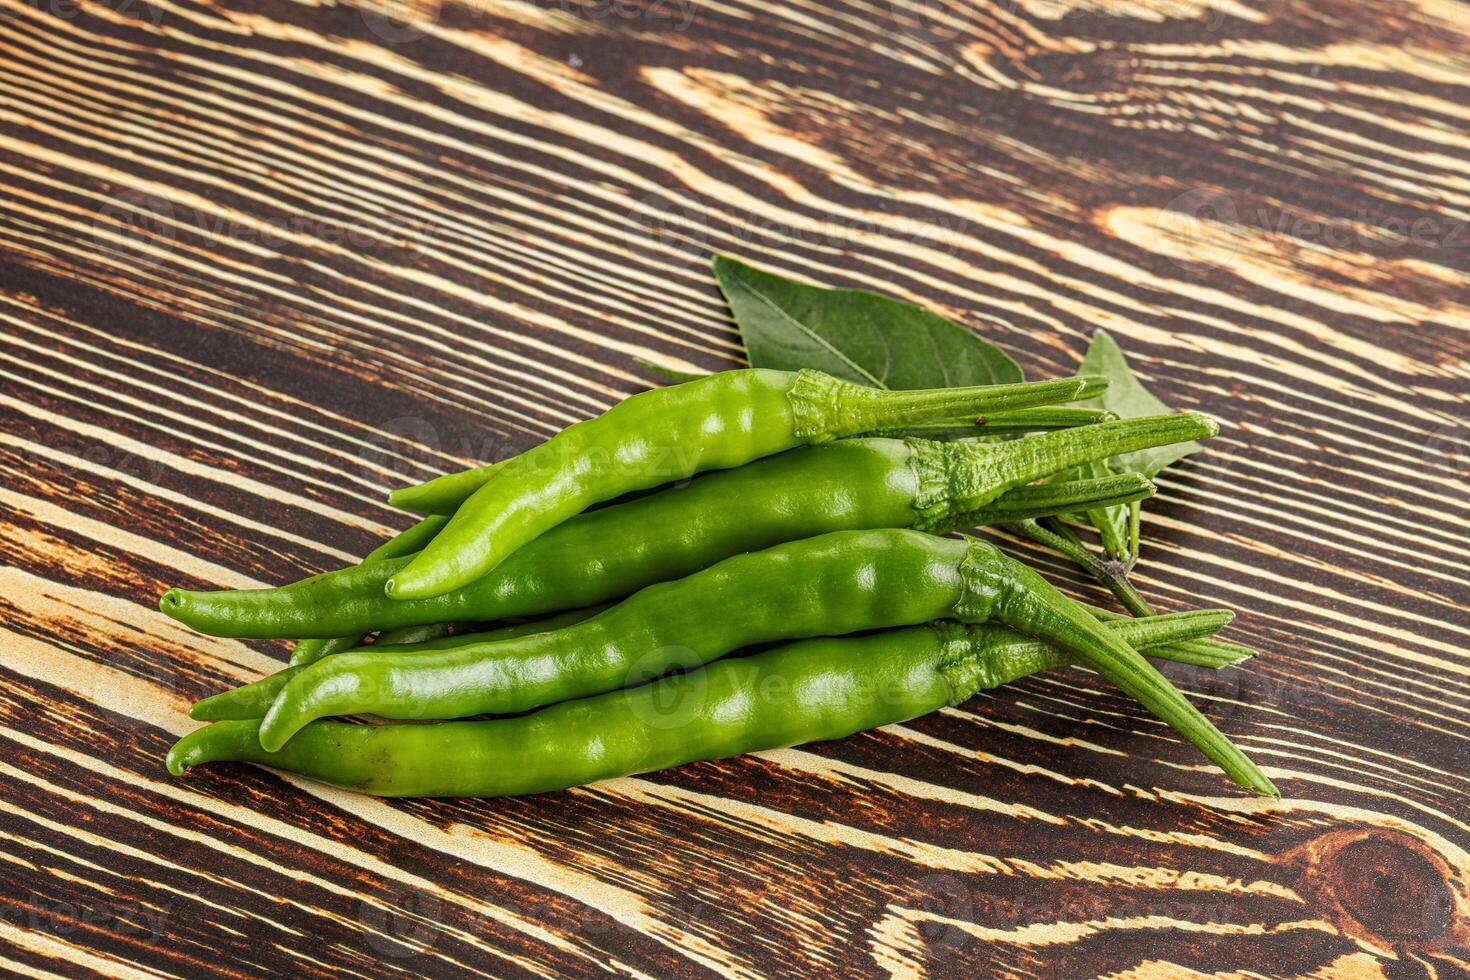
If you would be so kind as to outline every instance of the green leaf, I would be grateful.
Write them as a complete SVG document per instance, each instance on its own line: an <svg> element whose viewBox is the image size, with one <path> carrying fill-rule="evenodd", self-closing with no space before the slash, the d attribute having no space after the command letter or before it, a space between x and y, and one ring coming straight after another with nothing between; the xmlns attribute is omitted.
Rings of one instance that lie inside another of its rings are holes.
<svg viewBox="0 0 1470 980"><path fill-rule="evenodd" d="M913 305L865 291L823 288L799 283L721 255L714 260L714 271L741 333L751 366L787 370L814 367L837 377L875 387L907 389L1010 383L1024 381L1019 365L999 349L953 321Z"/></svg>
<svg viewBox="0 0 1470 980"><path fill-rule="evenodd" d="M1115 341L1104 330L1097 330L1078 372L1103 375L1109 379L1110 384L1102 395L1085 403L1090 406L1105 408L1125 419L1166 414L1173 411L1141 384L1131 370L1123 353ZM1111 469L1121 473L1135 473L1150 479L1171 464L1203 448L1199 442L1191 441L1128 453L1110 460Z"/></svg>
<svg viewBox="0 0 1470 980"><path fill-rule="evenodd" d="M1088 401L1087 405L1108 409L1123 419L1167 414L1172 410L1145 388L1132 372L1120 347L1104 330L1097 330L1078 372L1104 375L1110 383L1102 395ZM1191 441L1128 453L1069 472L1066 477L1073 479L1094 478L1111 472L1152 477L1171 464L1203 448L1198 442ZM1139 504L1089 510L1084 520L1098 530L1105 554L1128 565L1137 557Z"/></svg>

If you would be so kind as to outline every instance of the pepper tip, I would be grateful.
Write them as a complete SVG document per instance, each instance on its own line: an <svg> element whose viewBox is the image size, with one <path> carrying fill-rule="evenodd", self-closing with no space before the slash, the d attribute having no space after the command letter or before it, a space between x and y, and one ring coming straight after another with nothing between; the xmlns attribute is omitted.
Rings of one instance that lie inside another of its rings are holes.
<svg viewBox="0 0 1470 980"><path fill-rule="evenodd" d="M1220 424L1218 420L1211 416L1204 413L1193 412L1188 414L1196 416L1205 432L1202 438L1211 438L1218 435L1220 430Z"/></svg>
<svg viewBox="0 0 1470 980"><path fill-rule="evenodd" d="M187 593L183 590L175 587L167 590L162 594L159 600L159 610L172 618L177 618L182 611L187 602Z"/></svg>
<svg viewBox="0 0 1470 980"><path fill-rule="evenodd" d="M257 736L261 748L268 753L274 753L280 750L300 726L292 722L282 709L282 700L279 698L267 711L259 726Z"/></svg>
<svg viewBox="0 0 1470 980"><path fill-rule="evenodd" d="M167 771L174 777L182 777L190 767L190 760L186 757L191 756L190 736L186 736L177 742L169 749L165 761Z"/></svg>
<svg viewBox="0 0 1470 980"><path fill-rule="evenodd" d="M1094 397L1101 394L1109 388L1109 379L1103 375L1089 374L1079 374L1072 379L1076 384L1075 391L1071 400L1076 401Z"/></svg>
<svg viewBox="0 0 1470 980"><path fill-rule="evenodd" d="M207 722L213 722L221 719L213 716L210 703L215 701L217 696L211 696L194 702L188 709L188 715L191 720Z"/></svg>

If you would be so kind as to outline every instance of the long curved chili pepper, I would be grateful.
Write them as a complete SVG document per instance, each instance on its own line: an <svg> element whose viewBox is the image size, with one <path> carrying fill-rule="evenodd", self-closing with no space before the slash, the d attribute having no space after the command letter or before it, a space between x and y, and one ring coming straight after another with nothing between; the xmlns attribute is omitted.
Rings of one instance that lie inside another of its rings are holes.
<svg viewBox="0 0 1470 980"><path fill-rule="evenodd" d="M343 636L326 639L309 638L298 641L292 653L291 664L306 664L334 654L357 648L368 638L367 633L359 636ZM451 631L451 624L433 623L404 626L383 630L373 642L385 645L400 645L421 643L447 636Z"/></svg>
<svg viewBox="0 0 1470 980"><path fill-rule="evenodd" d="M578 516L527 546L500 569L470 587L428 600L388 600L381 585L404 560L369 568L367 563L312 577L280 588L197 592L170 590L159 605L172 617L210 635L262 638L349 629L362 638L379 626L394 630L451 615L462 621L489 621L550 614L564 605L622 598L649 584L689 574L730 555L857 524L856 512L826 513L803 529L784 524L785 534L765 534L759 520L743 521L738 504L705 516L702 525L687 520L700 506L692 494L677 509L657 506L651 497ZM1153 495L1153 482L1132 474L1100 479L1017 487L977 510L957 514L952 523L955 530L1068 511L1081 502L1123 503ZM361 644L343 642L339 639L299 641L290 663L299 666ZM786 499L792 517L803 512ZM748 473L739 482L750 484Z"/></svg>
<svg viewBox="0 0 1470 980"><path fill-rule="evenodd" d="M870 437L944 439L1035 432L1097 424L1118 419L1118 415L1106 410L1060 406L1048 406L1040 408L1025 409L973 419L944 419L907 426L901 429L877 431L861 434ZM394 489L389 496L389 505L421 514L450 516L507 461L499 462L445 475L420 484Z"/></svg>
<svg viewBox="0 0 1470 980"><path fill-rule="evenodd" d="M856 637L805 640L746 657L721 660L693 673L665 677L645 686L557 704L523 716L506 719L430 724L355 725L329 721L312 722L275 754L262 750L256 720L223 721L185 736L168 753L168 770L177 777L192 767L220 761L244 761L301 774L326 783L381 796L502 796L558 790L603 779L847 735L874 727L903 722L944 707L961 704L978 691L1072 662L1070 655L1000 626L935 623ZM1106 629L1124 641L1144 647L1211 633L1231 617L1227 611L1204 611L1108 623Z"/></svg>
<svg viewBox="0 0 1470 980"><path fill-rule="evenodd" d="M1040 576L981 540L939 538L915 530L836 532L732 557L681 580L651 586L595 617L563 629L511 641L475 643L456 638L453 648L341 653L313 664L288 682L261 722L260 739L266 751L276 751L311 720L325 716L370 713L390 718L460 718L483 713L510 713L614 690L632 681L706 663L742 647L780 640L852 633L950 618L974 624L994 620L1064 650L1103 675L1188 738L1243 786L1268 793L1270 782L1151 665L1076 602L1064 596Z"/></svg>
<svg viewBox="0 0 1470 980"><path fill-rule="evenodd" d="M447 524L447 517L430 515L391 538L368 553L359 564L368 565L416 553ZM299 640L292 651L291 663L309 663L328 655L352 648L360 644L367 633L366 629L349 634L327 638L307 638ZM1013 520L1027 519L1018 517Z"/></svg>
<svg viewBox="0 0 1470 980"><path fill-rule="evenodd" d="M1056 511L1073 509L1066 495L1116 490L1130 498L1148 492L1141 483L1031 488L1022 485L1083 460L1214 435L1216 423L1200 414L1185 413L1063 430L997 443L935 443L921 440L855 439L795 450L736 469L703 474L690 483L578 515L526 545L492 573L462 589L424 600L389 600L382 585L412 559L402 558L341 570L278 589L199 592L171 589L162 596L159 607L167 614L207 634L252 638L346 635L421 623L490 621L588 606L622 597L650 584L687 575L733 555L836 530L894 527L947 531L976 526L1051 501Z"/></svg>
<svg viewBox="0 0 1470 980"><path fill-rule="evenodd" d="M469 584L492 570L521 546L594 504L711 470L732 468L794 448L910 423L1058 403L1091 396L1107 384L1101 377L1005 385L906 391L874 389L841 381L819 371L786 372L747 368L631 396L594 419L572 425L548 441L506 462L466 501L434 539L384 584L386 594L395 599L426 599Z"/></svg>
<svg viewBox="0 0 1470 980"><path fill-rule="evenodd" d="M306 664L289 666L260 680L234 688L196 702L189 709L190 718L201 721L235 720L262 717L289 680L304 669ZM510 625L493 630L469 635L470 641L479 642L488 637L498 640L506 640L562 628L584 620L604 610L606 605L575 610L538 620ZM420 644L444 635L445 627L439 624L428 626L416 626L384 631L371 649Z"/></svg>
<svg viewBox="0 0 1470 980"><path fill-rule="evenodd" d="M1229 619L1228 611L1211 611L1208 618L1185 618L1194 614L1174 614L1168 618L1157 616L1136 619L1084 604L1089 613L1113 629L1122 629L1125 639L1137 635L1147 637L1151 656L1202 667L1219 668L1255 656L1251 649L1208 638ZM262 717L288 681L307 665L292 665L266 677L197 701L189 710L190 718L201 721L237 720ZM610 607L605 605L563 613L531 622L511 625L488 632L460 636L461 643L479 643L488 639L503 640L557 629L582 621ZM423 642L441 635L437 627L408 627L383 632L366 652L375 650L401 653L428 652L445 649L445 645L430 646ZM1169 632L1129 632L1136 628L1125 624L1167 622ZM1004 630L999 624L985 624L988 630ZM423 634L415 634L415 630L433 630ZM1216 622L1223 612L1227 619ZM1034 646L1041 641L1028 641Z"/></svg>

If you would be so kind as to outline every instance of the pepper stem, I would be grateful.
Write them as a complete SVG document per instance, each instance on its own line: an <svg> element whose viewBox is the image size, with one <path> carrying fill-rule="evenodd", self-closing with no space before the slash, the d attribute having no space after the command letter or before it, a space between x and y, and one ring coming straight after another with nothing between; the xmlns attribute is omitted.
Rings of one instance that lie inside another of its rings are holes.
<svg viewBox="0 0 1470 980"><path fill-rule="evenodd" d="M947 531L991 524L1012 522L1074 511L1081 508L1121 505L1151 496L1156 489L1150 480L1134 474L1127 474L1098 479L1081 480L1017 487L1006 492L982 508L958 513L945 522Z"/></svg>
<svg viewBox="0 0 1470 980"><path fill-rule="evenodd" d="M1199 413L1188 412L1174 414L1112 421L1094 425L1053 431L997 444L961 444L950 447L962 462L969 456L977 463L995 466L1001 479L1013 486L1077 466L1144 449L1210 437L1218 434L1218 423Z"/></svg>
<svg viewBox="0 0 1470 980"><path fill-rule="evenodd" d="M1031 569L1002 555L994 545L971 539L968 554L961 571L967 582L966 598L955 610L962 615L968 611L977 619L993 617L1012 627L1065 650L1108 679L1196 745L1242 787L1267 795L1280 796L1271 781L1167 680L1133 648Z"/></svg>
<svg viewBox="0 0 1470 980"><path fill-rule="evenodd" d="M1077 658L1058 647L995 622L971 625L946 622L930 624L941 633L946 645L946 655L941 668L952 689L952 704L959 704L980 690L999 686L1038 672L1074 664ZM1177 661L1175 650L1213 635L1234 618L1228 609L1190 611L1137 619L1121 617L1105 621L1105 628L1136 648L1148 650L1151 656ZM1222 656L1203 666L1222 667L1235 661Z"/></svg>
<svg viewBox="0 0 1470 980"><path fill-rule="evenodd" d="M1150 647L1150 656L1207 668L1216 669L1256 657L1255 651L1246 647L1212 638L1200 638L1167 643L1158 647ZM1100 622L1129 621L1130 617L1094 606L1083 604L1086 611ZM1158 617L1149 616L1134 621L1144 621ZM1137 649L1140 644L1132 643Z"/></svg>
<svg viewBox="0 0 1470 980"><path fill-rule="evenodd" d="M1056 519L1028 519L1006 525L1006 529L1057 551L1080 566L1106 587L1133 616L1151 616L1155 611L1128 580L1126 567L1116 562L1104 562L1093 555L1069 527Z"/></svg>
<svg viewBox="0 0 1470 980"><path fill-rule="evenodd" d="M1123 420L1050 432L999 443L935 443L909 439L914 468L921 484L915 502L922 515L916 527L927 529L951 524L953 513L980 508L1007 491L1054 473L1128 452L1208 437L1218 432L1218 425L1198 412L1169 415Z"/></svg>
<svg viewBox="0 0 1470 980"><path fill-rule="evenodd" d="M1100 376L1082 376L1059 380L996 385L913 390L878 389L839 380L815 370L805 369L799 372L788 396L792 410L794 435L803 440L818 442L938 420L968 417L1062 403L1092 397L1106 388L1107 380Z"/></svg>
<svg viewBox="0 0 1470 980"><path fill-rule="evenodd" d="M912 425L907 427L881 430L866 435L899 438L915 437L939 441L1005 434L1014 434L1076 427L1117 420L1118 416L1109 410L1064 406L1046 406L966 418L942 419Z"/></svg>

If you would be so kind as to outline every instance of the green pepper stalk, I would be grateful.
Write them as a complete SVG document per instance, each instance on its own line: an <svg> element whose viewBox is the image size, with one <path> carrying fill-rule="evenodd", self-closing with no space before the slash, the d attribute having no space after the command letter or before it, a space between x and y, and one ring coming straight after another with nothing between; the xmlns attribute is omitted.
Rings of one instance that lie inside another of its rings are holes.
<svg viewBox="0 0 1470 980"><path fill-rule="evenodd" d="M1068 526L1060 520L1043 519L1039 515L1006 523L1009 531L1054 549L1077 564L1107 588L1133 616L1147 616L1155 614L1153 608L1133 586L1128 577L1129 566L1116 559L1103 560L1096 557ZM1099 508L1099 513L1112 513Z"/></svg>
<svg viewBox="0 0 1470 980"><path fill-rule="evenodd" d="M1199 638L1183 639L1157 645L1150 645L1150 655L1177 662L1201 667L1218 668L1235 664L1255 656L1255 651L1246 647L1203 636ZM1083 603L1087 611L1100 621L1110 625L1119 622L1159 620L1163 618L1153 612L1135 619Z"/></svg>
<svg viewBox="0 0 1470 980"><path fill-rule="evenodd" d="M950 618L974 624L994 620L1067 651L1108 678L1187 737L1243 786L1269 793L1269 781L1155 669L1078 604L990 544L974 539L938 538L915 530L836 532L732 557L685 578L649 587L595 617L568 627L515 640L478 643L455 637L452 646L342 653L315 663L289 680L261 722L260 739L266 751L276 751L312 719L369 712L387 718L461 718L484 713L512 713L618 689L638 670L650 676L707 663L740 648L787 639L846 634Z"/></svg>
<svg viewBox="0 0 1470 980"><path fill-rule="evenodd" d="M721 660L692 673L669 676L643 686L561 703L515 718L433 724L355 725L329 721L313 721L275 754L261 749L258 720L223 721L203 728L180 740L168 753L167 766L176 777L193 767L221 761L244 761L304 775L325 783L382 796L499 796L551 791L609 778L817 740L833 739L882 725L900 723L947 706L961 704L977 692L1074 661L1065 652L995 624L932 623L858 637L810 639L746 657ZM1106 628L1124 641L1161 655L1174 644L1209 634L1229 620L1228 611L1203 611L1108 623Z"/></svg>
<svg viewBox="0 0 1470 980"><path fill-rule="evenodd" d="M493 570L520 547L595 504L705 471L732 468L804 445L818 444L869 431L959 416L1034 407L1094 396L1106 386L1101 379L1082 378L1008 385L905 391L881 390L844 382L818 371L739 370L631 396L597 418L572 425L548 441L508 461L462 505L438 535L384 584L385 594L394 599L427 599L468 585Z"/></svg>
<svg viewBox="0 0 1470 980"><path fill-rule="evenodd" d="M982 507L958 512L945 522L949 527L940 530L958 530L995 524L1003 524L1068 511L1081 501L1101 501L1106 507L1148 498L1157 491L1152 481L1134 474L1125 474L1096 479L1067 481L1018 487L1008 491Z"/></svg>
<svg viewBox="0 0 1470 980"><path fill-rule="evenodd" d="M1067 406L1048 406L968 419L937 420L908 426L901 429L883 430L863 434L871 436L916 437L940 441L1010 435L1094 425L1119 419L1116 414L1107 410L1078 408Z"/></svg>
<svg viewBox="0 0 1470 980"><path fill-rule="evenodd" d="M735 469L704 474L689 483L578 515L526 545L492 573L464 588L425 600L390 600L384 596L383 583L408 564L410 557L385 560L321 575L279 589L197 592L171 588L159 601L164 613L208 634L253 638L361 636L374 630L426 623L492 621L584 607L619 598L656 582L683 577L730 556L837 530L901 527L948 531L1048 512L1071 509L1081 500L1130 499L1150 492L1147 482L1130 481L1030 487L1024 484L1084 459L1208 436L1215 424L1203 415L1185 413L1057 431L998 443L934 443L922 440L854 439L794 450ZM292 662L311 662L299 653Z"/></svg>

